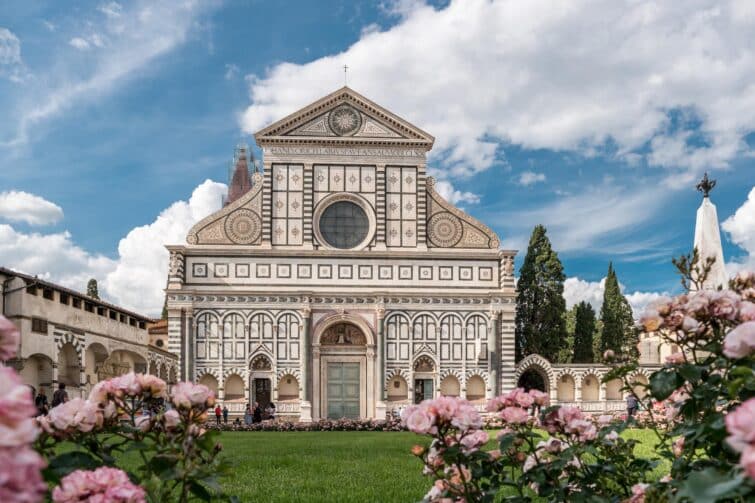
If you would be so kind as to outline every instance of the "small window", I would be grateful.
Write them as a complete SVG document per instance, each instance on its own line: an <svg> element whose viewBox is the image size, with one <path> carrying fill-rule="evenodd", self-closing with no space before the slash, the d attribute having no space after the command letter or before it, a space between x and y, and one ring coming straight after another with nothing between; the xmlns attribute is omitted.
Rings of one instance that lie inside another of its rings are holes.
<svg viewBox="0 0 755 503"><path fill-rule="evenodd" d="M162 339L157 339L155 344L157 345L155 346L162 348L164 345L164 343Z"/></svg>
<svg viewBox="0 0 755 503"><path fill-rule="evenodd" d="M114 311L110 310L109 313L109 315L110 319L115 320L117 320L117 313Z"/></svg>
<svg viewBox="0 0 755 503"><path fill-rule="evenodd" d="M120 314L119 319L121 323L127 323L127 316L123 314Z"/></svg>
<svg viewBox="0 0 755 503"><path fill-rule="evenodd" d="M97 314L101 316L105 316L105 308L103 307L97 307Z"/></svg>
<svg viewBox="0 0 755 503"><path fill-rule="evenodd" d="M48 321L40 318L32 318L32 331L35 332L48 334Z"/></svg>
<svg viewBox="0 0 755 503"><path fill-rule="evenodd" d="M138 324L138 328L141 329L145 329L146 327L146 325L144 321L139 321Z"/></svg>
<svg viewBox="0 0 755 503"><path fill-rule="evenodd" d="M43 290L43 298L44 298L48 300L53 300L54 296L54 291L51 289L47 289L47 288Z"/></svg>
<svg viewBox="0 0 755 503"><path fill-rule="evenodd" d="M74 308L80 309L81 307L81 299L73 297L72 304Z"/></svg>
<svg viewBox="0 0 755 503"><path fill-rule="evenodd" d="M89 302L85 302L85 311L90 312L94 312L94 306L93 304Z"/></svg>
<svg viewBox="0 0 755 503"><path fill-rule="evenodd" d="M61 292L60 295L59 300L61 304L69 305L69 295Z"/></svg>
<svg viewBox="0 0 755 503"><path fill-rule="evenodd" d="M129 318L129 324L132 326L136 326L137 324L135 319L131 318Z"/></svg>
<svg viewBox="0 0 755 503"><path fill-rule="evenodd" d="M31 285L26 288L26 292L29 294L37 296L37 289L36 285Z"/></svg>

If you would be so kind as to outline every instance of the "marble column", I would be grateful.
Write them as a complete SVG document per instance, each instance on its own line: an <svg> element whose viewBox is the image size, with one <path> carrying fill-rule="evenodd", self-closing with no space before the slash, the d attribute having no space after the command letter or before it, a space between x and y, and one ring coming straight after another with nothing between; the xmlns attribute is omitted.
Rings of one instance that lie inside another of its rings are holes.
<svg viewBox="0 0 755 503"><path fill-rule="evenodd" d="M377 397L375 411L375 415L377 419L384 419L386 415L386 394L385 371L385 344L384 329L385 307L381 305L376 308L377 328L376 355L376 362L377 372L375 372L377 382L376 385Z"/></svg>
<svg viewBox="0 0 755 503"><path fill-rule="evenodd" d="M302 325L303 347L300 355L301 361L301 374L302 380L303 398L300 402L300 421L305 422L312 422L312 391L313 385L311 367L312 351L310 327L311 323L311 309L307 307L299 311L303 321Z"/></svg>
<svg viewBox="0 0 755 503"><path fill-rule="evenodd" d="M500 352L499 345L499 319L500 313L497 311L491 311L490 316L491 328L489 338L489 366L490 384L492 388L492 395L495 396L500 395L499 372Z"/></svg>

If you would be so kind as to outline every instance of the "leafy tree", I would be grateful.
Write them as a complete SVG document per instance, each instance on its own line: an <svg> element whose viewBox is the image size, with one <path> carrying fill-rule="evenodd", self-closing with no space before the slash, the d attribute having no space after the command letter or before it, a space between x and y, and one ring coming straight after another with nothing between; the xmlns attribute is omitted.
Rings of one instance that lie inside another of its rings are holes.
<svg viewBox="0 0 755 503"><path fill-rule="evenodd" d="M517 361L530 354L537 353L552 361L557 361L559 352L565 345L566 328L565 321L565 300L563 296L563 283L565 278L562 265L547 236L545 226L539 225L534 228L520 273L518 287L515 336L516 340L516 357Z"/></svg>
<svg viewBox="0 0 755 503"><path fill-rule="evenodd" d="M87 296L99 300L100 298L98 292L98 284L96 279L93 278L88 281L87 286Z"/></svg>
<svg viewBox="0 0 755 503"><path fill-rule="evenodd" d="M633 313L628 301L621 293L618 280L615 271L610 262L605 284L603 304L601 308L601 320L603 325L600 345L601 353L610 349L618 356L636 359L638 355L636 346L637 334L634 326Z"/></svg>
<svg viewBox="0 0 755 503"><path fill-rule="evenodd" d="M593 339L595 332L596 318L596 314L592 307L589 303L582 301L574 307L575 313L574 342L573 363L590 363L594 362Z"/></svg>

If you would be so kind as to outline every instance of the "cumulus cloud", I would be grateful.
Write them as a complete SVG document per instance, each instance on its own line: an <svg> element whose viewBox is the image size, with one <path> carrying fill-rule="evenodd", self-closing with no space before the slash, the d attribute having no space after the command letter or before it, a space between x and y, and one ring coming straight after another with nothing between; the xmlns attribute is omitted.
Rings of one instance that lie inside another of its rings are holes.
<svg viewBox="0 0 755 503"><path fill-rule="evenodd" d="M546 181L546 175L542 173L537 173L530 171L526 171L521 173L518 179L518 183L523 186L529 186L537 183Z"/></svg>
<svg viewBox="0 0 755 503"><path fill-rule="evenodd" d="M81 291L85 290L86 282L91 278L102 278L116 266L113 260L101 254L92 254L75 244L70 233L66 232L47 234L19 232L9 225L0 223L0 264L19 271L53 281L73 289Z"/></svg>
<svg viewBox="0 0 755 503"><path fill-rule="evenodd" d="M227 191L227 185L207 180L194 190L188 201L177 201L165 210L150 224L133 229L119 242L118 251L119 256L115 267L107 276L104 282L107 292L116 303L153 315L159 314L163 304L163 290L166 286L168 266L168 251L163 247L167 244L184 244L187 232L193 224L222 207L221 198Z"/></svg>
<svg viewBox="0 0 755 503"><path fill-rule="evenodd" d="M133 229L119 242L118 257L114 259L88 251L75 244L70 233L66 232L46 234L20 232L6 224L0 224L0 264L30 274L42 277L80 291L84 290L89 278L99 279L101 297L127 308L153 316L159 315L163 302L163 291L167 279L168 255L165 244L181 244L192 225L221 207L221 197L228 190L225 184L207 180L195 188L188 201L177 201L163 211L149 224Z"/></svg>
<svg viewBox="0 0 755 503"><path fill-rule="evenodd" d="M529 149L572 150L592 155L603 151L635 163L640 156L651 164L669 168L668 181L680 172L696 174L705 167L722 167L747 148L742 136L755 129L755 100L750 77L755 71L755 17L752 2L704 0L682 2L574 0L569 2L457 0L438 10L421 2L394 2L391 6L400 19L391 29L367 31L348 49L301 64L282 62L249 80L251 103L240 120L244 131L252 132L337 88L341 82L340 67L350 65L349 85L436 135L435 160L448 164L456 175L470 174L493 165L499 145L513 144ZM699 122L673 120L680 110L691 110ZM443 78L435 78L439 67Z"/></svg>
<svg viewBox="0 0 755 503"><path fill-rule="evenodd" d="M464 204L462 203L477 204L480 200L480 196L470 192L464 192L454 189L453 185L449 182L444 180L437 180L435 186L436 191L445 199L452 204Z"/></svg>
<svg viewBox="0 0 755 503"><path fill-rule="evenodd" d="M731 240L733 242L747 252L747 255L739 259L731 259L727 261L727 271L731 276L737 271L743 269L755 270L755 187L753 187L750 192L746 201L728 218L722 224L723 230L728 233Z"/></svg>
<svg viewBox="0 0 755 503"><path fill-rule="evenodd" d="M598 315L602 306L606 278L601 279L599 282L592 282L581 279L577 277L570 277L565 280L564 285L564 291L563 295L566 301L567 309L571 309L576 304L580 302L585 301L592 305ZM624 285L620 284L620 288L627 299L632 308L635 319L638 319L644 311L647 305L661 297L668 295L667 293L649 292L643 292L637 291L630 293L626 293Z"/></svg>
<svg viewBox="0 0 755 503"><path fill-rule="evenodd" d="M17 100L19 108L8 113L4 121L14 126L10 139L0 142L0 146L16 147L27 142L33 126L54 117L83 100L90 99L104 95L126 80L137 77L143 71L155 67L150 63L181 45L199 28L197 20L200 15L217 6L219 2L203 2L188 0L183 2L140 0L129 4L126 10L114 2L103 3L99 8L100 15L84 16L87 26L97 26L97 32L72 38L70 44L78 49L106 46L106 50L91 52L85 59L78 55L70 61L65 61L66 55L59 55L59 62L39 85L32 87ZM70 73L69 68L77 68L75 73Z"/></svg>
<svg viewBox="0 0 755 503"><path fill-rule="evenodd" d="M59 221L63 218L63 211L61 207L41 197L22 191L6 191L0 193L0 219L3 219L16 222L25 222L31 225L46 225L55 223Z"/></svg>

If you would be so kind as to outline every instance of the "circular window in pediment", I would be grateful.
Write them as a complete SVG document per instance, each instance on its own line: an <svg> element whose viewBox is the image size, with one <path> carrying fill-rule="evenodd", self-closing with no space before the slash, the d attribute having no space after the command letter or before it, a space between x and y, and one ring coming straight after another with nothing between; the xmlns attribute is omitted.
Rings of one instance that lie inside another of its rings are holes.
<svg viewBox="0 0 755 503"><path fill-rule="evenodd" d="M362 249L369 245L375 233L376 227L376 220L373 208L367 201L355 194L343 193L329 195L319 203L314 212L313 219L313 229L317 240L321 246L332 249L349 250L357 250Z"/></svg>
<svg viewBox="0 0 755 503"><path fill-rule="evenodd" d="M367 214L361 206L350 201L339 201L330 205L325 209L320 217L319 224L320 233L329 246L340 249L350 249L354 248L364 241L368 234L370 226Z"/></svg>
<svg viewBox="0 0 755 503"><path fill-rule="evenodd" d="M352 136L359 130L362 124L362 118L360 113L352 107L344 104L331 111L328 118L328 123L332 131L339 136Z"/></svg>

